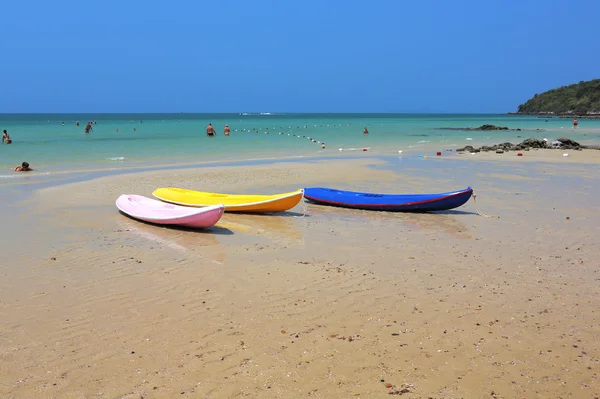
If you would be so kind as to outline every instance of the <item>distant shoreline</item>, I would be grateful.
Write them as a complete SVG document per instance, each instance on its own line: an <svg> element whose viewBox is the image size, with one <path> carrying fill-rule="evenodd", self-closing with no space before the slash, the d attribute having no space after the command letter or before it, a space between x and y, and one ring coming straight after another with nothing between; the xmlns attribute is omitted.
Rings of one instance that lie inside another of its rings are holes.
<svg viewBox="0 0 600 399"><path fill-rule="evenodd" d="M559 118L563 118L570 119L568 118L589 119L600 119L600 115L596 114L588 115L570 114L560 113L538 112L530 112L526 113L522 112L510 112L506 115L515 116L534 116L551 118L555 117Z"/></svg>

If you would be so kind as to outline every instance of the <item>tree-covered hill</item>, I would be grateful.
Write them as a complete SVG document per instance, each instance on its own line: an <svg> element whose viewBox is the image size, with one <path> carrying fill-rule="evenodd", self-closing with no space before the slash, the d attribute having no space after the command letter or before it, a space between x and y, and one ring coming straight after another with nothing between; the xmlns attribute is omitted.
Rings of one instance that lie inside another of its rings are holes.
<svg viewBox="0 0 600 399"><path fill-rule="evenodd" d="M533 114L552 113L558 115L572 114L575 115L600 114L600 79L588 81L582 81L578 83L550 90L543 93L534 95L534 97L518 107L518 113Z"/></svg>

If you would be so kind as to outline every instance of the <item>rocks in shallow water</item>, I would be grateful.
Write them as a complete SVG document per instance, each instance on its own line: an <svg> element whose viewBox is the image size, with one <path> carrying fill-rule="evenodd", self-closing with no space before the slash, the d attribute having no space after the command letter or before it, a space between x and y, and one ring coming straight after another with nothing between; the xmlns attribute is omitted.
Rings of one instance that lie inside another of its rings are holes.
<svg viewBox="0 0 600 399"><path fill-rule="evenodd" d="M562 137L557 139L558 142L562 143L561 149L578 149L582 146L577 142L566 137Z"/></svg>
<svg viewBox="0 0 600 399"><path fill-rule="evenodd" d="M443 130L450 130L471 131L486 131L507 130L516 130L514 129L509 129L508 127L498 126L489 124L485 124L475 128L467 127L443 127L438 129ZM522 129L515 129L519 131Z"/></svg>
<svg viewBox="0 0 600 399"><path fill-rule="evenodd" d="M460 152L462 152L463 151L471 153L476 152L480 152L480 149L476 149L472 146L471 145L467 145L466 147L460 148L455 151Z"/></svg>
<svg viewBox="0 0 600 399"><path fill-rule="evenodd" d="M524 147L535 148L547 148L547 142L543 140L541 140L534 138L529 138L525 140L520 144Z"/></svg>
<svg viewBox="0 0 600 399"><path fill-rule="evenodd" d="M529 138L518 144L514 144L507 142L490 146L483 146L479 148L475 148L469 145L462 148L458 148L456 152L470 152L470 153L483 151L486 152L493 151L500 154L509 151L519 151L523 150L528 151L532 148L537 149L554 148L580 150L588 147L586 147L575 141L565 137L561 137L551 144L554 145L549 145L547 139L541 140L534 138ZM557 141L561 145L556 145Z"/></svg>
<svg viewBox="0 0 600 399"><path fill-rule="evenodd" d="M477 130L488 131L495 130L509 130L508 127L497 126L495 125L485 124L473 130Z"/></svg>

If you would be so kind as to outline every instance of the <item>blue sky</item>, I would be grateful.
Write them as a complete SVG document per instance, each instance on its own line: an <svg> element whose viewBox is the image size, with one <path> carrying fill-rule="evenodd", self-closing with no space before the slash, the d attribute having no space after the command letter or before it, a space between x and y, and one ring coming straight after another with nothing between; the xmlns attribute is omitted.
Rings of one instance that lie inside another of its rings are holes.
<svg viewBox="0 0 600 399"><path fill-rule="evenodd" d="M596 24L600 9L600 0L421 1L348 1L184 0L165 1L107 0L101 2L21 0L3 3L0 46L0 113L23 112L440 112L510 112L534 94L559 86L600 77L600 42Z"/></svg>

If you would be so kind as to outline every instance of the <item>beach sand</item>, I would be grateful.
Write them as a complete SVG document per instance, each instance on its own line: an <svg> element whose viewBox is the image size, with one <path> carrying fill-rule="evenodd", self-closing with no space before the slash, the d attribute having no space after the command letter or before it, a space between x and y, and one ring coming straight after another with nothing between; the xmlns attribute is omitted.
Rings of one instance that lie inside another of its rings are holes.
<svg viewBox="0 0 600 399"><path fill-rule="evenodd" d="M24 202L4 209L2 235L0 277L0 396L10 398L229 398L242 397L287 398L387 397L426 398L591 398L599 396L600 345L598 235L600 228L597 166L563 162L520 162L530 157L511 157L514 162L465 162L457 157L417 159L362 157L352 160L280 163L271 165L204 168L119 175L38 190ZM198 232L164 228L136 222L118 213L113 202L122 192L149 195L157 186L179 186L207 191L273 193L315 185L385 192L443 192L473 185L481 211L500 218L481 217L472 201L460 209L439 214L413 214L372 212L308 205L277 216L226 214L216 228Z"/></svg>

